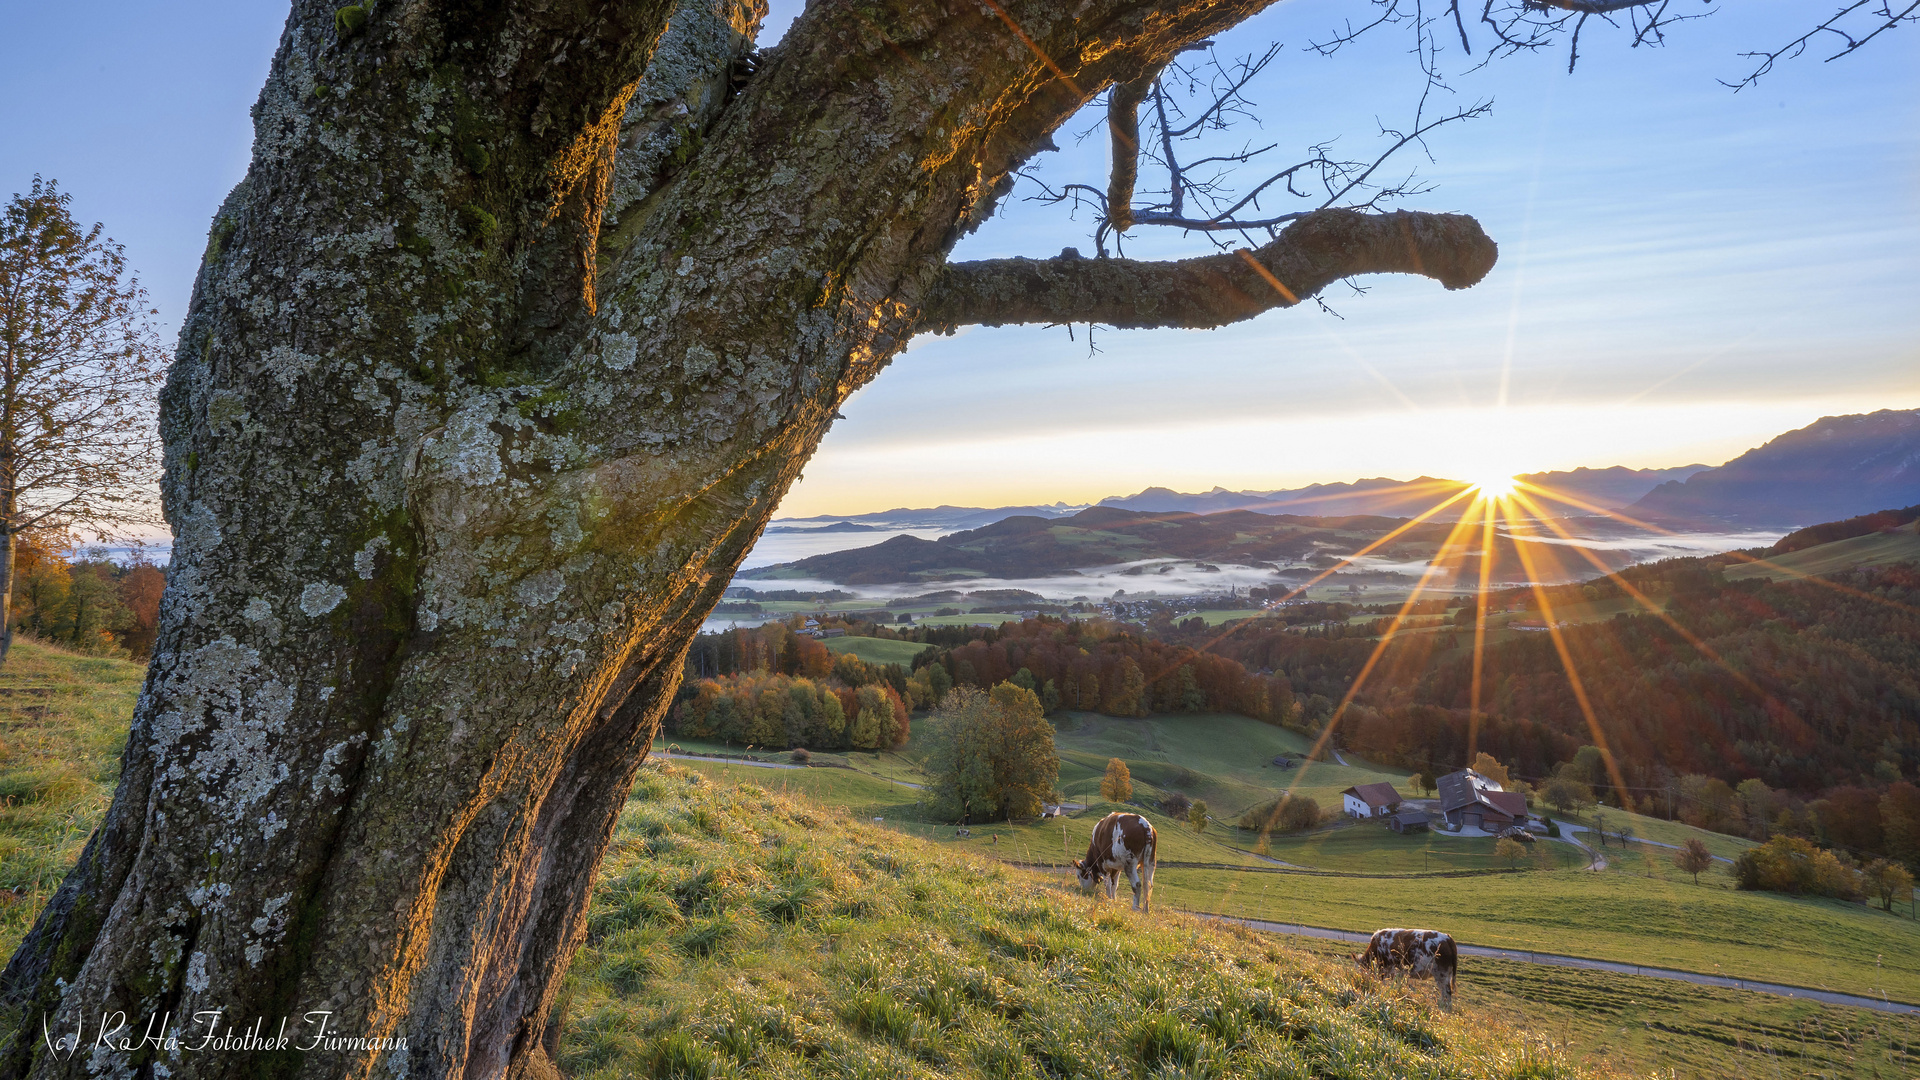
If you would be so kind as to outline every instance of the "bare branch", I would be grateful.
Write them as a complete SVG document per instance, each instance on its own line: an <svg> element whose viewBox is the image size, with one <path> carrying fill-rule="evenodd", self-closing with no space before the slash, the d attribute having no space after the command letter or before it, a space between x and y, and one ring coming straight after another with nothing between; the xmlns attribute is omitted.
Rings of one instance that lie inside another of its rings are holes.
<svg viewBox="0 0 1920 1080"><path fill-rule="evenodd" d="M1241 250L1174 262L1082 258L1071 251L1049 260L1001 259L950 264L929 290L916 330L948 334L961 325L1095 323L1118 328L1159 327L1208 328L1248 319L1273 308L1294 306L1317 295L1328 284L1359 273L1412 273L1432 278L1451 290L1478 283L1494 265L1498 249L1473 218L1462 215L1404 212L1371 214L1350 210L1320 210L1302 218L1256 251Z"/></svg>
<svg viewBox="0 0 1920 1080"><path fill-rule="evenodd" d="M1777 62L1797 58L1817 39L1827 36L1839 38L1841 45L1839 50L1826 58L1827 62L1849 55L1880 35L1904 22L1920 21L1920 0L1912 0L1896 11L1893 0L1852 0L1824 21L1781 47L1773 50L1744 53L1742 57L1760 61L1755 69L1736 82L1720 81L1737 91L1753 84L1771 72ZM1858 14L1866 25L1849 27L1845 21Z"/></svg>

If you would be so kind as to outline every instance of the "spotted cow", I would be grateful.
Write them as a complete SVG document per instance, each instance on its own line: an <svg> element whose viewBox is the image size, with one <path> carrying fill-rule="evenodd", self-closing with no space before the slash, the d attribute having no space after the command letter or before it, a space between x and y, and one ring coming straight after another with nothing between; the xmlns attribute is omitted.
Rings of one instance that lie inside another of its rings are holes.
<svg viewBox="0 0 1920 1080"><path fill-rule="evenodd" d="M1362 969L1377 969L1389 975L1409 974L1416 979L1434 978L1442 1006L1450 1006L1457 975L1457 947L1450 935L1439 931L1395 928L1379 930L1373 934L1366 951L1354 955L1353 959Z"/></svg>
<svg viewBox="0 0 1920 1080"><path fill-rule="evenodd" d="M1119 874L1125 873L1132 887L1134 909L1150 913L1151 889L1157 861L1157 839L1152 824L1139 814L1114 812L1106 816L1095 826L1091 843L1084 859L1072 861L1081 889L1091 890L1102 880L1106 881L1108 899L1116 897Z"/></svg>

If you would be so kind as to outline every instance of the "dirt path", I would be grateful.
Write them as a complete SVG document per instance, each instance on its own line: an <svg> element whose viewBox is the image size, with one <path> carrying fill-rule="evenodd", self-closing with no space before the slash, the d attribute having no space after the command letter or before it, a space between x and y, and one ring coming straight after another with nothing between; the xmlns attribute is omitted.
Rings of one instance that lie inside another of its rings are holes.
<svg viewBox="0 0 1920 1080"><path fill-rule="evenodd" d="M1810 988L1556 954L1459 944L1461 955L1544 965L1593 970L1743 990L1897 1014L1920 1015L1920 1007L1885 999ZM1265 932L1352 942L1369 941L1368 934L1199 912L1187 912L1199 918L1234 923Z"/></svg>

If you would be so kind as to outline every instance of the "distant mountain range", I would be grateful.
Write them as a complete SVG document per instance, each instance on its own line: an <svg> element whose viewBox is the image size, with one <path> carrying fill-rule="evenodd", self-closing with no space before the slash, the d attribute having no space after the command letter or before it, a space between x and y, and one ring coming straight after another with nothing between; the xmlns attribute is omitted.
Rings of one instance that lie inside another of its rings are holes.
<svg viewBox="0 0 1920 1080"><path fill-rule="evenodd" d="M1465 482L1424 476L1408 481L1380 478L1272 491L1231 491L1218 487L1201 494L1184 494L1161 487L1149 488L1135 495L1103 499L1096 505L1154 513L1180 512L1206 514L1245 509L1259 513L1322 516L1376 515L1391 517L1413 517L1468 486ZM1666 482L1683 480L1710 467L1702 464L1663 469L1634 470L1619 466L1526 474L1517 479L1577 500L1572 503L1539 499L1549 516L1584 516L1592 511L1581 506L1609 508L1632 502ZM1450 510L1437 514L1433 520L1456 520L1459 512Z"/></svg>
<svg viewBox="0 0 1920 1080"><path fill-rule="evenodd" d="M1785 434L1722 465L1658 486L1626 508L1630 516L1668 526L1800 526L1920 503L1920 410L1885 410L1874 413L1823 418L1808 426Z"/></svg>
<svg viewBox="0 0 1920 1080"><path fill-rule="evenodd" d="M1526 474L1517 478L1571 501L1535 497L1550 517L1578 517L1623 507L1630 516L1668 529L1789 528L1920 503L1920 410L1889 411L1828 418L1785 434L1718 467L1696 464L1663 469L1587 468ZM1187 494L1163 487L1102 499L1094 506L1148 513L1218 514L1238 511L1308 517L1412 517L1468 486L1462 481L1423 476L1410 480L1378 478L1269 491L1215 489ZM781 520L771 531L805 531L800 527L821 526L851 533L858 528L972 530L1012 518L1064 519L1088 508L1083 503L988 508L951 506ZM1435 515L1434 521L1457 520L1457 510Z"/></svg>

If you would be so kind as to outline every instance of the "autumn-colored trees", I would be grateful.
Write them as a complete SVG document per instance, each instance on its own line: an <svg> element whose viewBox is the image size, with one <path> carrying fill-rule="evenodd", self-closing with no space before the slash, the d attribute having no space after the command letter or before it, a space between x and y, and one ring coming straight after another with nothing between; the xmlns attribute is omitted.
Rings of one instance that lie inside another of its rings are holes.
<svg viewBox="0 0 1920 1080"><path fill-rule="evenodd" d="M760 673L699 681L682 699L675 710L674 731L681 736L773 748L808 747L814 749L889 749L906 744L908 712L895 689L879 682L855 687L782 674Z"/></svg>
<svg viewBox="0 0 1920 1080"><path fill-rule="evenodd" d="M1129 768L1124 761L1118 758L1110 758L1100 785L1101 796L1109 802L1126 802L1132 798L1133 790Z"/></svg>
<svg viewBox="0 0 1920 1080"><path fill-rule="evenodd" d="M1776 836L1763 845L1743 852L1735 861L1733 871L1738 887L1744 890L1758 890L1859 900L1865 890L1862 876L1845 857L1796 837Z"/></svg>
<svg viewBox="0 0 1920 1080"><path fill-rule="evenodd" d="M1697 886L1699 874L1710 867L1712 863L1712 856L1703 842L1696 838L1689 838L1673 855L1674 865L1683 872L1689 873Z"/></svg>
<svg viewBox="0 0 1920 1080"><path fill-rule="evenodd" d="M27 534L16 543L10 612L13 630L84 653L145 658L153 639L165 577L163 571L142 556L121 566L95 553L71 561Z"/></svg>

